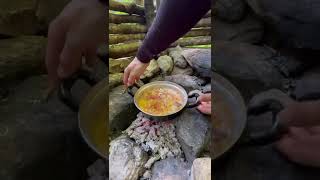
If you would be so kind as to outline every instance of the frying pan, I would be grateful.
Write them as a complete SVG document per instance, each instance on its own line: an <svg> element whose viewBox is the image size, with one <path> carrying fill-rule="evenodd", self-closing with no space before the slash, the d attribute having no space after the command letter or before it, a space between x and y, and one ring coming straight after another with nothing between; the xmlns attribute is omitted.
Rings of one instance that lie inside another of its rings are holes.
<svg viewBox="0 0 320 180"><path fill-rule="evenodd" d="M103 158L107 159L108 157L109 141L107 132L108 126L107 118L108 110L108 77L102 80L96 77L89 71L82 70L73 77L69 79L64 81L59 88L58 95L61 101L71 108L73 111L78 112L78 124L81 136L91 149ZM82 79L90 85L93 86L80 104L76 100L71 93L71 89L73 85L78 79Z"/></svg>
<svg viewBox="0 0 320 180"><path fill-rule="evenodd" d="M280 102L273 100L267 100L260 105L256 107L251 107L248 111L244 101L240 93L234 85L227 80L218 74L214 72L212 81L213 97L213 137L213 160L221 156L231 149L236 143L240 143L243 145L264 145L273 142L279 138L281 133L281 128L279 124L279 120L277 118L277 113L281 111L283 107ZM251 115L255 115L263 113L268 111L271 111L273 114L273 124L271 128L266 130L262 132L248 132L244 133L247 121L247 117ZM243 140L239 142L240 137L244 134L246 136ZM215 138L215 136L222 136L219 138Z"/></svg>

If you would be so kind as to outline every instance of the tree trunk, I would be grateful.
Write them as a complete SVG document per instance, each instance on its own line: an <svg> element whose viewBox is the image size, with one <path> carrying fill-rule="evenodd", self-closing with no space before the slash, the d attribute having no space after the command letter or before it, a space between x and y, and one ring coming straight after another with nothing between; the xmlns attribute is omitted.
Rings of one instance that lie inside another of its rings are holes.
<svg viewBox="0 0 320 180"><path fill-rule="evenodd" d="M202 45L206 45L211 44L211 36L201 36L197 37L194 37L182 38L178 40L170 46L178 46L176 45L185 46Z"/></svg>
<svg viewBox="0 0 320 180"><path fill-rule="evenodd" d="M123 43L121 44L109 45L109 58L118 58L127 57L132 55L132 53L135 53L138 49L141 44L141 41L133 41L131 42Z"/></svg>
<svg viewBox="0 0 320 180"><path fill-rule="evenodd" d="M112 0L109 0L109 10L119 11L128 13L129 14L135 14L139 15L144 16L144 8L140 6L135 4L136 3L123 3Z"/></svg>
<svg viewBox="0 0 320 180"><path fill-rule="evenodd" d="M190 31L185 35L183 36L185 37L189 37L204 36L210 36L211 34L211 28L192 28L194 29L190 29L192 30Z"/></svg>
<svg viewBox="0 0 320 180"><path fill-rule="evenodd" d="M136 23L145 24L145 20L144 18L140 16L130 15L117 15L109 13L109 23L113 23L117 24L124 23Z"/></svg>
<svg viewBox="0 0 320 180"><path fill-rule="evenodd" d="M154 5L153 0L145 0L144 4L145 10L145 15L147 27L149 28L151 25L155 16L155 9Z"/></svg>
<svg viewBox="0 0 320 180"><path fill-rule="evenodd" d="M207 18L204 18L199 21L194 27L196 28L201 27L211 27L211 17Z"/></svg>
<svg viewBox="0 0 320 180"><path fill-rule="evenodd" d="M144 32L139 34L109 34L109 44L114 44L121 43L132 40L143 40L145 36Z"/></svg>
<svg viewBox="0 0 320 180"><path fill-rule="evenodd" d="M147 30L146 26L138 24L133 23L129 23L115 24L109 23L109 33L112 34L127 34L142 33L146 33L147 31Z"/></svg>

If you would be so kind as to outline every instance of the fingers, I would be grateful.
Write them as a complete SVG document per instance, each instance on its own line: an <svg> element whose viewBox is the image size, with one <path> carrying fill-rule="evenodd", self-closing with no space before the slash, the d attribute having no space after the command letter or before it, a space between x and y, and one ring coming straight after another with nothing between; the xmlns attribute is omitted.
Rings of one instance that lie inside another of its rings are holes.
<svg viewBox="0 0 320 180"><path fill-rule="evenodd" d="M72 75L76 70L80 68L81 64L81 59L82 55L81 50L82 50L80 46L82 44L76 42L76 38L70 33L69 33L66 40L65 45L60 56L60 64L58 68L58 76L63 79L68 77ZM69 31L75 34L77 34L75 32L71 31Z"/></svg>
<svg viewBox="0 0 320 180"><path fill-rule="evenodd" d="M61 20L54 20L50 25L48 35L48 42L46 52L46 56L45 58L47 71L48 73L49 88L48 90L49 92L53 90L58 84L59 83L58 78L57 70L59 65L60 59L60 54L64 46L66 34L66 28L65 23Z"/></svg>
<svg viewBox="0 0 320 180"><path fill-rule="evenodd" d="M197 108L198 110L204 114L211 115L211 101L207 102L201 102L201 103Z"/></svg>
<svg viewBox="0 0 320 180"><path fill-rule="evenodd" d="M200 95L199 100L201 102L207 102L211 101L211 93L206 94Z"/></svg>
<svg viewBox="0 0 320 180"><path fill-rule="evenodd" d="M128 84L128 80L131 70L131 66L130 65L125 69L123 79L123 84L126 85Z"/></svg>

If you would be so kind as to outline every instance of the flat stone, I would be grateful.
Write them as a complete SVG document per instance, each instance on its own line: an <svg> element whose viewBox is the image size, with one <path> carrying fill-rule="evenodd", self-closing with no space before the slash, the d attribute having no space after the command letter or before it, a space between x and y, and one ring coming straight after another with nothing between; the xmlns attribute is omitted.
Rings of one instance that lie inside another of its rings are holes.
<svg viewBox="0 0 320 180"><path fill-rule="evenodd" d="M117 86L122 84L123 82L123 73L117 73L113 74L109 74L109 89L111 89Z"/></svg>
<svg viewBox="0 0 320 180"><path fill-rule="evenodd" d="M126 180L124 179L131 180L136 179L144 173L144 167L143 167L147 160L147 153L142 150L135 142L124 136L121 136L111 142L110 147L109 161L110 165L109 170L109 179L112 180L117 180L121 179Z"/></svg>
<svg viewBox="0 0 320 180"><path fill-rule="evenodd" d="M243 17L245 15L246 9L246 5L244 1L240 0L217 0L217 1L214 8L213 9L213 14L215 14L221 19L228 22L233 22L240 21Z"/></svg>
<svg viewBox="0 0 320 180"><path fill-rule="evenodd" d="M114 132L118 132L126 129L136 117L137 112L138 114L138 110L135 106L133 101L133 97L127 93L123 93L124 91L124 86L122 85L111 90L109 94L109 125L111 134Z"/></svg>
<svg viewBox="0 0 320 180"><path fill-rule="evenodd" d="M19 79L22 79L32 75L38 75L45 72L45 60L46 38L41 36L20 36L22 37L8 39L0 40L0 82L7 82Z"/></svg>
<svg viewBox="0 0 320 180"><path fill-rule="evenodd" d="M171 57L166 55L164 56L160 56L157 60L157 64L158 62L159 67L161 70L162 74L169 75L170 75L171 71L172 73L173 67L173 61Z"/></svg>
<svg viewBox="0 0 320 180"><path fill-rule="evenodd" d="M166 159L156 162L153 167L151 172L152 176L151 180L185 180L189 178L189 173L190 165L180 159L172 158L166 158Z"/></svg>
<svg viewBox="0 0 320 180"><path fill-rule="evenodd" d="M205 84L205 81L201 79L196 77L197 76L191 76L179 74L178 75L166 76L165 79L166 81L170 81L178 84L185 88L187 92L198 89L199 91L201 88L201 86Z"/></svg>
<svg viewBox="0 0 320 180"><path fill-rule="evenodd" d="M207 78L211 78L211 50L209 49L187 49L189 50L184 50L182 53L184 57L188 63L197 74L201 77Z"/></svg>
<svg viewBox="0 0 320 180"><path fill-rule="evenodd" d="M126 58L122 59L109 59L109 73L120 73L124 72L125 68L131 63L132 59Z"/></svg>
<svg viewBox="0 0 320 180"><path fill-rule="evenodd" d="M238 22L234 23L229 23L219 19L220 18L215 18L215 29L213 39L215 41L229 41L240 42L251 43L251 44L255 43L259 43L262 39L263 34L264 32L264 28L263 23L252 15L246 15L244 19Z"/></svg>
<svg viewBox="0 0 320 180"><path fill-rule="evenodd" d="M191 170L191 180L211 180L211 158L198 158L194 160L193 163Z"/></svg>
<svg viewBox="0 0 320 180"><path fill-rule="evenodd" d="M176 135L178 139L186 158L188 162L192 162L198 157L205 151L210 147L211 137L211 126L212 128L210 116L204 115L198 111L194 108L192 109L185 109L180 116L175 119L176 129Z"/></svg>
<svg viewBox="0 0 320 180"><path fill-rule="evenodd" d="M37 5L37 0L18 0L12 1L8 0L4 0L0 2L0 34L5 35L14 36L29 35L33 35L37 33L37 19L35 14Z"/></svg>
<svg viewBox="0 0 320 180"><path fill-rule="evenodd" d="M157 75L160 71L160 70L159 66L156 60L151 60L149 65L146 69L144 73L141 77L141 79L149 79Z"/></svg>
<svg viewBox="0 0 320 180"><path fill-rule="evenodd" d="M174 66L173 71L172 70L171 75L176 75L180 74L185 75L191 75L189 76L193 75L193 69L191 67L181 68L177 66Z"/></svg>
<svg viewBox="0 0 320 180"><path fill-rule="evenodd" d="M185 68L187 67L187 63L183 56L182 55L182 51L183 51L181 47L179 46L178 46L174 48L169 48L169 56L171 56L174 62L174 65L177 67L181 68Z"/></svg>

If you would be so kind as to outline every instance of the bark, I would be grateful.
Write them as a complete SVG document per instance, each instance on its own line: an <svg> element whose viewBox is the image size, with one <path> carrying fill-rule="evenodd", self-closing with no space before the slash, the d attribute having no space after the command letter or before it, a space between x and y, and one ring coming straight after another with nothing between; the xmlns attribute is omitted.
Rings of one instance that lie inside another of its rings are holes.
<svg viewBox="0 0 320 180"><path fill-rule="evenodd" d="M119 11L128 13L129 14L135 14L139 15L144 16L144 9L143 7L138 5L134 3L123 3L112 0L109 0L109 10Z"/></svg>
<svg viewBox="0 0 320 180"><path fill-rule="evenodd" d="M109 33L112 34L127 34L142 33L146 33L147 31L147 30L146 26L140 24L130 23L115 24L109 23Z"/></svg>
<svg viewBox="0 0 320 180"><path fill-rule="evenodd" d="M141 33L137 34L109 34L109 44L113 44L122 43L127 41L136 40L143 40L145 36L145 33Z"/></svg>
<svg viewBox="0 0 320 180"><path fill-rule="evenodd" d="M211 36L201 36L197 37L194 37L182 38L178 40L170 46L178 46L176 45L185 46L202 45L206 45L211 44Z"/></svg>
<svg viewBox="0 0 320 180"><path fill-rule="evenodd" d="M211 34L211 28L192 28L194 29L190 29L192 30L190 31L185 35L183 36L185 37L189 37L204 36L210 36Z"/></svg>
<svg viewBox="0 0 320 180"><path fill-rule="evenodd" d="M141 41L134 41L130 42L124 43L119 44L109 45L109 57L112 58L118 58L131 56L132 54L136 52L141 44Z"/></svg>
<svg viewBox="0 0 320 180"><path fill-rule="evenodd" d="M209 18L204 18L202 19L194 26L195 28L200 27L211 27L211 17L207 17Z"/></svg>
<svg viewBox="0 0 320 180"><path fill-rule="evenodd" d="M153 0L146 0L144 3L145 11L145 15L147 27L149 28L151 25L155 16L155 8L153 2Z"/></svg>
<svg viewBox="0 0 320 180"><path fill-rule="evenodd" d="M109 23L113 23L117 24L124 23L136 23L145 24L145 18L141 17L142 16L130 15L117 15L109 13Z"/></svg>

